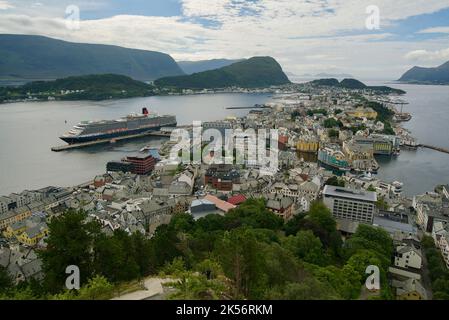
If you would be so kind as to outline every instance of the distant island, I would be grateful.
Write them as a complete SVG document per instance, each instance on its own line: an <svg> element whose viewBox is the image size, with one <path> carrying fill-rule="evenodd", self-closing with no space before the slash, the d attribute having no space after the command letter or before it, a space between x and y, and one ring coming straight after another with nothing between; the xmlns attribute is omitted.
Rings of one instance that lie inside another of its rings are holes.
<svg viewBox="0 0 449 320"><path fill-rule="evenodd" d="M325 86L342 88L354 90L371 90L377 92L385 94L395 93L396 94L405 94L406 92L402 90L393 88L386 86L368 86L362 82L358 80L354 79L344 79L340 82L334 78L328 78L326 79L320 79L309 82L311 84L317 86Z"/></svg>
<svg viewBox="0 0 449 320"><path fill-rule="evenodd" d="M53 81L39 81L31 82L21 86L13 87L0 87L0 102L7 102L25 100L37 101L48 100L102 100L149 96L154 95L153 86L140 81L134 80L124 75L106 74L101 75L91 75L71 77L60 79Z"/></svg>
<svg viewBox="0 0 449 320"><path fill-rule="evenodd" d="M449 85L449 61L439 66L434 68L428 68L420 67L416 66L406 72L398 81L407 83L426 84Z"/></svg>
<svg viewBox="0 0 449 320"><path fill-rule="evenodd" d="M132 49L109 45L75 43L58 40L42 36L26 35L16 35L0 34L0 79L26 79L30 80L41 79L53 80L59 78L92 74L121 74L139 80L154 80L161 77L185 74L170 55L160 52Z"/></svg>
<svg viewBox="0 0 449 320"><path fill-rule="evenodd" d="M169 87L183 89L208 89L230 87L254 88L261 87L267 87L275 85L282 85L290 83L288 78L277 61L271 57L255 57L226 66L215 70L211 70L184 76L166 77L156 80L155 85L162 87Z"/></svg>
<svg viewBox="0 0 449 320"><path fill-rule="evenodd" d="M245 60L245 59L230 60L228 59L212 59L210 60L188 61L176 61L180 67L185 73L189 75L195 73L211 70L217 69Z"/></svg>

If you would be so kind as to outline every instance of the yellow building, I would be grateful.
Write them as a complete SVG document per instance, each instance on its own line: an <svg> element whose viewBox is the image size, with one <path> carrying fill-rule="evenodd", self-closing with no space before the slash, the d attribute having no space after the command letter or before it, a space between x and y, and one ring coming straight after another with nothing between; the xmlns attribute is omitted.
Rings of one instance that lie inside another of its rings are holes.
<svg viewBox="0 0 449 320"><path fill-rule="evenodd" d="M368 107L368 108L359 107L348 111L346 111L346 114L351 117L358 118L376 119L377 117L377 112L373 110L374 109Z"/></svg>
<svg viewBox="0 0 449 320"><path fill-rule="evenodd" d="M7 238L11 238L16 237L22 233L27 229L26 223L24 221L20 221L9 225L7 227L3 232L4 237Z"/></svg>
<svg viewBox="0 0 449 320"><path fill-rule="evenodd" d="M0 230L4 230L5 229L10 225L17 222L21 221L31 216L31 211L26 206L24 207L18 208L14 210L6 212L7 213L0 214Z"/></svg>
<svg viewBox="0 0 449 320"><path fill-rule="evenodd" d="M425 290L422 286L419 280L413 279L409 279L404 281L393 280L392 284L396 289L396 294L397 300L427 300L427 295Z"/></svg>
<svg viewBox="0 0 449 320"><path fill-rule="evenodd" d="M40 224L36 226L27 230L20 234L17 238L19 242L25 245L32 246L36 245L42 238L48 235L48 228L46 224Z"/></svg>
<svg viewBox="0 0 449 320"><path fill-rule="evenodd" d="M317 152L319 148L319 142L317 138L312 138L308 137L310 138L300 138L297 143L296 150L302 152Z"/></svg>
<svg viewBox="0 0 449 320"><path fill-rule="evenodd" d="M343 143L343 151L347 158L352 161L355 160L369 160L374 158L374 153L373 146L371 145L354 143L353 141L346 141L344 142Z"/></svg>

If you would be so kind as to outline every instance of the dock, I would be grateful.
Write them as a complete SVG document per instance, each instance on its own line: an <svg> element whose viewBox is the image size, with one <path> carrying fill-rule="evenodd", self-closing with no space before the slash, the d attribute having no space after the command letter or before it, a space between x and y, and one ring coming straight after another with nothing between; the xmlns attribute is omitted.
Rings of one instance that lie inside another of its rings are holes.
<svg viewBox="0 0 449 320"><path fill-rule="evenodd" d="M149 131L143 133L114 138L112 139L103 139L82 143L74 144L70 144L61 146L51 147L51 151L55 152L59 152L77 149L94 146L98 145L107 144L138 138L150 136L159 137L165 137L169 138L172 132L164 131Z"/></svg>
<svg viewBox="0 0 449 320"><path fill-rule="evenodd" d="M444 153L449 154L449 149L444 148L431 145L423 144L418 145L419 147L424 148L425 148L437 151Z"/></svg>

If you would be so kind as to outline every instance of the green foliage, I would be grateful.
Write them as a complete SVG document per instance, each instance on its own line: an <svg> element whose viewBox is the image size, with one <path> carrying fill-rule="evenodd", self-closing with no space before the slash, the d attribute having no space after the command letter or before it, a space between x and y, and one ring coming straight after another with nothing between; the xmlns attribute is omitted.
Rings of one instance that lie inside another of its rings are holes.
<svg viewBox="0 0 449 320"><path fill-rule="evenodd" d="M53 293L59 291L64 285L67 276L65 272L67 266L72 265L78 266L80 270L81 282L87 281L93 274L93 261L91 252L94 242L95 237L99 234L100 227L94 223L85 223L86 213L70 210L58 217L53 218L49 224L49 236L47 240L47 250L43 250L38 253L43 262L43 269L45 273L45 285L49 292Z"/></svg>
<svg viewBox="0 0 449 320"><path fill-rule="evenodd" d="M15 288L3 293L1 291L0 294L0 300L35 300L39 299L39 297L35 295L31 289L32 288L26 287L24 288Z"/></svg>
<svg viewBox="0 0 449 320"><path fill-rule="evenodd" d="M342 269L335 266L319 267L308 267L316 278L320 281L329 285L338 295L342 299L354 299L358 298L360 292L361 286L361 281L362 277L353 267L349 265L345 265Z"/></svg>
<svg viewBox="0 0 449 320"><path fill-rule="evenodd" d="M313 203L308 213L296 216L287 223L266 209L263 199L250 199L224 216L210 215L196 221L188 214L174 215L169 224L160 226L150 240L139 234L129 235L122 231L115 231L111 237L100 233L98 224L85 222L86 215L82 212L69 211L51 222L48 250L40 253L46 273L43 290L38 283L28 283L8 291L0 298L35 299L49 297L53 299L109 299L121 284L153 274L170 277L176 290L169 298L176 299L357 299L360 293L361 286L366 278L365 271L368 264L380 266L383 292L381 298L390 298L386 278L386 273L393 250L392 242L388 234L378 228L362 225L343 247L341 238L329 209L320 202ZM66 276L65 267L70 264L81 265L82 289L78 291L62 291ZM440 269L441 257L428 256L429 265ZM436 282L440 297L444 297L445 279ZM434 244L425 239L425 244L429 247ZM426 251L439 253L435 248L430 248ZM441 268L440 275L445 273Z"/></svg>
<svg viewBox="0 0 449 320"><path fill-rule="evenodd" d="M307 277L301 282L294 282L288 283L283 286L278 286L270 290L267 294L266 298L273 300L336 300L341 298L329 285L324 282L321 282L315 278L311 277Z"/></svg>
<svg viewBox="0 0 449 320"><path fill-rule="evenodd" d="M337 115L342 113L344 111L340 109L335 109L334 114Z"/></svg>
<svg viewBox="0 0 449 320"><path fill-rule="evenodd" d="M209 88L219 88L235 86L249 88L262 87L266 87L274 85L281 85L291 83L283 72L281 67L276 60L270 57L254 57L249 59L218 69L195 73L191 75L161 78L155 81L156 85L162 87L171 87L197 89Z"/></svg>
<svg viewBox="0 0 449 320"><path fill-rule="evenodd" d="M105 300L110 299L114 297L114 286L104 277L98 275L88 280L87 284L81 287L79 291L73 290L66 290L62 293L56 294L51 297L51 300Z"/></svg>
<svg viewBox="0 0 449 320"><path fill-rule="evenodd" d="M238 207L232 210L226 214L225 219L225 223L228 228L235 228L241 226L249 226L255 228L262 228L274 230L280 230L283 225L283 219L276 215L270 211L265 207L265 201L262 199L249 199Z"/></svg>
<svg viewBox="0 0 449 320"><path fill-rule="evenodd" d="M328 118L326 119L325 119L323 124L325 128L329 128L342 127L343 125L340 121L333 118Z"/></svg>
<svg viewBox="0 0 449 320"><path fill-rule="evenodd" d="M283 229L285 233L287 236L292 235L296 235L297 233L301 228L301 224L305 216L304 214L298 214L284 224L284 228Z"/></svg>
<svg viewBox="0 0 449 320"><path fill-rule="evenodd" d="M8 273L7 269L0 265L0 294L5 293L10 290L13 286L13 283L11 278L9 274Z"/></svg>
<svg viewBox="0 0 449 320"><path fill-rule="evenodd" d="M331 211L321 202L314 202L310 207L307 218L311 221L315 223L329 233L336 231L336 222L332 215Z"/></svg>
<svg viewBox="0 0 449 320"><path fill-rule="evenodd" d="M217 244L215 254L223 268L225 275L233 281L235 289L232 296L236 299L246 297L253 299L260 298L263 291L263 285L266 281L266 276L263 272L262 267L264 258L260 249L260 245L257 241L254 233L251 229L245 228L238 228L225 233L222 239Z"/></svg>
<svg viewBox="0 0 449 320"><path fill-rule="evenodd" d="M49 236L47 240L48 248L38 253L42 260L45 274L44 285L45 290L50 293L58 293L63 289L67 275L65 271L67 266L72 265L78 266L80 270L81 284L87 283L88 279L93 279L97 275L102 275L109 281L115 283L136 279L148 274L152 269L152 247L150 241L137 233L130 236L122 230L118 230L110 237L101 233L99 225L94 222L86 222L86 213L69 210L64 214L53 219L49 225Z"/></svg>
<svg viewBox="0 0 449 320"><path fill-rule="evenodd" d="M338 138L339 136L339 131L335 129L332 129L328 130L328 137L331 138Z"/></svg>
<svg viewBox="0 0 449 320"><path fill-rule="evenodd" d="M137 81L123 75L109 74L99 74L95 75L74 76L53 81L39 81L31 82L17 88L11 87L0 90L0 100L26 98L30 95L35 98L47 100L49 96L62 100L102 100L114 98L126 98L140 96L148 96L153 95L151 86L143 82ZM75 92L66 93L67 89Z"/></svg>
<svg viewBox="0 0 449 320"><path fill-rule="evenodd" d="M337 87L354 90L362 90L366 89L386 94L394 93L401 94L406 93L402 90L393 88L385 86L368 86L358 80L354 79L344 79L340 82L334 78L324 79L315 80L311 82L312 85L321 86L326 86Z"/></svg>
<svg viewBox="0 0 449 320"><path fill-rule="evenodd" d="M319 238L315 237L312 231L309 230L305 231L299 231L296 236L290 236L284 239L283 246L293 253L300 259L306 262L318 265L325 265L327 261L326 255L323 254L323 246Z"/></svg>
<svg viewBox="0 0 449 320"><path fill-rule="evenodd" d="M435 247L433 238L428 236L424 236L421 242L427 259L428 267L431 280L431 284L433 292L433 298L436 300L449 300L449 271L447 268L439 249Z"/></svg>
<svg viewBox="0 0 449 320"><path fill-rule="evenodd" d="M345 187L345 182L344 180L339 178L336 176L332 176L326 181L325 185L328 185L341 187Z"/></svg>
<svg viewBox="0 0 449 320"><path fill-rule="evenodd" d="M356 253L360 250L370 250L376 253L382 261L381 261L383 266L387 267L392 256L394 251L392 239L388 233L382 229L364 224L360 224L357 229L356 233L345 243L346 256L349 257Z"/></svg>
<svg viewBox="0 0 449 320"><path fill-rule="evenodd" d="M307 110L307 114L308 116L312 116L316 114L321 114L325 116L327 116L328 112L326 109L320 108L318 109L311 109Z"/></svg>

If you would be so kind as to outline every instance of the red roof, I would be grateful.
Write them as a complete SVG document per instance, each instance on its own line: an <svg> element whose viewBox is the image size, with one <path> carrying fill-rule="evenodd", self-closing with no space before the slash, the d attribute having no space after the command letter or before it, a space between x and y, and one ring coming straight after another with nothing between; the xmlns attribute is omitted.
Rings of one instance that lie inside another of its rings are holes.
<svg viewBox="0 0 449 320"><path fill-rule="evenodd" d="M238 205L246 201L247 200L245 196L238 194L240 195L236 195L231 197L226 201L234 205Z"/></svg>
<svg viewBox="0 0 449 320"><path fill-rule="evenodd" d="M228 202L222 200L212 195L207 195L203 198L207 200L208 200L213 203L214 203L217 208L224 212L227 212L232 209L236 208L236 206Z"/></svg>

